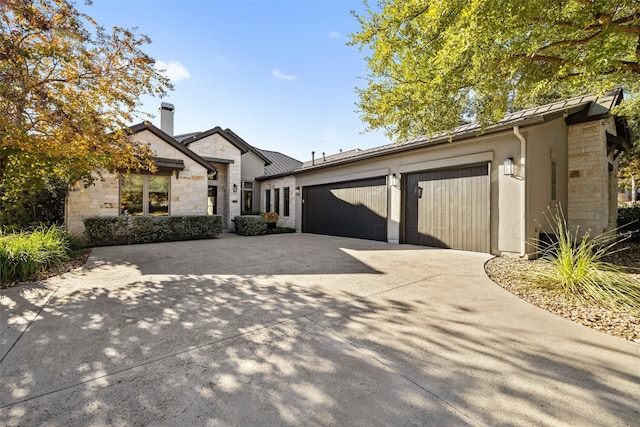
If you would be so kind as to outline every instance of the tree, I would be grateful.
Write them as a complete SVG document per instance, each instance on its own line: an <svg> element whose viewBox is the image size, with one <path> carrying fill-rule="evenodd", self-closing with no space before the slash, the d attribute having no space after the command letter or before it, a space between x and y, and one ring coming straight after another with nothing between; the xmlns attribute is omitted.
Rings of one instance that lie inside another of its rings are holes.
<svg viewBox="0 0 640 427"><path fill-rule="evenodd" d="M640 184L640 146L636 140L636 143L630 151L622 153L619 159L618 180L619 189L623 191L628 190L630 193L630 198L632 203L637 203L637 191Z"/></svg>
<svg viewBox="0 0 640 427"><path fill-rule="evenodd" d="M450 130L466 120L474 119L484 126L500 118L512 108L535 105L542 99L551 100L572 95L623 87L629 96L620 106L618 112L627 116L631 125L637 130L640 117L640 1L631 0L381 0L376 11L365 1L368 13L356 17L363 28L351 36L351 44L369 53L367 87L357 90L360 96L359 109L369 129L383 129L389 137L398 139Z"/></svg>
<svg viewBox="0 0 640 427"><path fill-rule="evenodd" d="M70 0L5 0L0 2L0 181L4 204L10 205L12 199L32 188L42 187L52 176L71 182L91 183L93 172L151 168L150 149L128 141L126 129L139 113L140 97L146 94L162 96L172 87L170 83L154 66L154 60L140 49L151 40L130 30L116 27L109 33L89 16L79 12Z"/></svg>

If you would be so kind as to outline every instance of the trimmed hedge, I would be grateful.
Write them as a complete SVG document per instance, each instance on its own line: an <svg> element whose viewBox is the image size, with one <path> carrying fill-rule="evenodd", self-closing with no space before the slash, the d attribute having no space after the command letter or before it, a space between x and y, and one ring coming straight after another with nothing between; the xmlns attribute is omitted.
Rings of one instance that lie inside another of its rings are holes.
<svg viewBox="0 0 640 427"><path fill-rule="evenodd" d="M240 235L249 236L262 235L267 233L267 224L265 220L262 216L258 215L243 215L234 217L233 222L235 223L236 233Z"/></svg>
<svg viewBox="0 0 640 427"><path fill-rule="evenodd" d="M222 231L222 216L167 216L157 217L135 216L119 216L117 217L89 217L84 220L86 240L89 246L99 246L133 244L216 238Z"/></svg>
<svg viewBox="0 0 640 427"><path fill-rule="evenodd" d="M640 205L635 206L627 207L618 207L618 219L619 233L624 234L631 233L630 241L640 242Z"/></svg>

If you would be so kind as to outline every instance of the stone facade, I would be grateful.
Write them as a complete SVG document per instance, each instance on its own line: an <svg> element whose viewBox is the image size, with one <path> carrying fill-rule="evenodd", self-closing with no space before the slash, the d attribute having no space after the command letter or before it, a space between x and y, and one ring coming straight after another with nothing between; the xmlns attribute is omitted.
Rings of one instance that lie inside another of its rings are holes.
<svg viewBox="0 0 640 427"><path fill-rule="evenodd" d="M140 143L149 145L154 151L156 156L160 157L183 160L185 166L183 170L171 175L169 191L170 198L169 211L170 215L206 215L207 185L207 169L158 138L149 131L144 131L131 136L134 140ZM87 188L72 189L67 197L66 210L66 225L69 230L79 235L84 233L84 218L92 216L119 216L119 176L105 173L96 179L95 183Z"/></svg>
<svg viewBox="0 0 640 427"><path fill-rule="evenodd" d="M296 179L292 174L290 176L282 177L264 181L261 182L260 189L260 210L264 212L272 211L276 211L274 204L275 203L274 194L274 189L280 189L279 211L280 219L277 225L283 227L296 228L296 196L295 192L296 184ZM285 188L289 189L289 216L284 216L285 210L285 196L284 198ZM265 206L266 201L265 192L270 191L271 206L269 207Z"/></svg>
<svg viewBox="0 0 640 427"><path fill-rule="evenodd" d="M592 236L615 228L616 205L612 201L616 201L617 193L616 173L617 167L612 157L607 154L607 146L606 131L615 134L614 118L610 118L569 126L568 132L568 202L567 213L569 229L574 232L579 225L581 232L589 230ZM608 170L611 164L612 170Z"/></svg>

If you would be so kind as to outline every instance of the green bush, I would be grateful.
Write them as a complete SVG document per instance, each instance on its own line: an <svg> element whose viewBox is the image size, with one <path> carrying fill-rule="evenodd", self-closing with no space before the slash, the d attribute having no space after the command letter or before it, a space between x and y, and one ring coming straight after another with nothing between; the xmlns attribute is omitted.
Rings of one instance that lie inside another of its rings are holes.
<svg viewBox="0 0 640 427"><path fill-rule="evenodd" d="M67 232L54 226L49 227L39 227L32 231L23 231L16 233L8 233L0 229L0 282L24 281L36 279L41 274L51 267L60 264L69 259L74 241Z"/></svg>
<svg viewBox="0 0 640 427"><path fill-rule="evenodd" d="M244 216L236 216L233 220L234 224L235 222L236 233L240 235L249 236L262 235L267 233L267 225L265 220L262 216L256 215L246 215Z"/></svg>
<svg viewBox="0 0 640 427"><path fill-rule="evenodd" d="M538 251L542 256L539 261L548 265L549 269L537 275L545 284L560 288L564 294L584 300L592 301L613 309L624 307L634 309L640 309L640 284L625 272L624 268L602 261L603 257L624 249L615 249L616 245L623 240L618 240L617 229L591 238L588 231L579 238L579 229L573 234L568 228L563 214L561 210L549 221L555 232L555 239L545 242L538 240Z"/></svg>
<svg viewBox="0 0 640 427"><path fill-rule="evenodd" d="M85 229L85 235L89 246L98 246L145 243L216 238L222 231L222 216L168 216L156 217L134 216L121 216L117 217L92 217L84 219Z"/></svg>
<svg viewBox="0 0 640 427"><path fill-rule="evenodd" d="M619 232L622 234L628 234L631 241L640 242L640 204L635 206L625 207L618 207L618 219Z"/></svg>
<svg viewBox="0 0 640 427"><path fill-rule="evenodd" d="M0 224L19 230L42 225L47 226L57 225L61 227L64 223L64 202L67 191L67 185L65 181L57 177L45 178L40 182L31 183L30 188L9 197L0 186Z"/></svg>

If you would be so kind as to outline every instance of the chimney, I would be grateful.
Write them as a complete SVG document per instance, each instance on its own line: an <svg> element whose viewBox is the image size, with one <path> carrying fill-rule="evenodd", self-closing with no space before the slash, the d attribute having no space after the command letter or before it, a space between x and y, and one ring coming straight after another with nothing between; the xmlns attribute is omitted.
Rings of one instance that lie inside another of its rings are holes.
<svg viewBox="0 0 640 427"><path fill-rule="evenodd" d="M175 108L173 104L162 102L159 109L160 119L160 129L172 137L174 134L174 112Z"/></svg>
<svg viewBox="0 0 640 427"><path fill-rule="evenodd" d="M323 157L323 162L326 162L325 152L322 153Z"/></svg>

